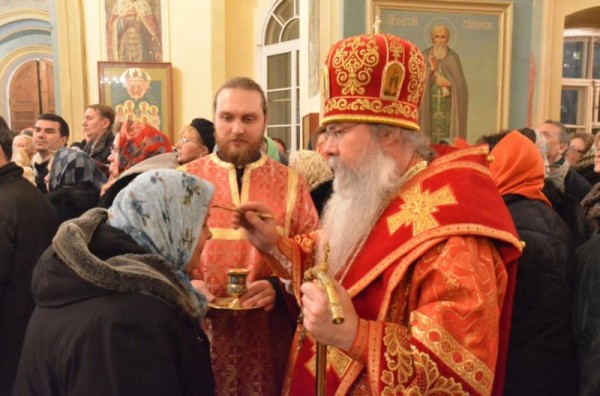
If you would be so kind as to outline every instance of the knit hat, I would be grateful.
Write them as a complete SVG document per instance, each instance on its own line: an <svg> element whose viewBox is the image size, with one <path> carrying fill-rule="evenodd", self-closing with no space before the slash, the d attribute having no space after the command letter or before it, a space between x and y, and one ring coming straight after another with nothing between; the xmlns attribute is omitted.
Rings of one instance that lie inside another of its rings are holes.
<svg viewBox="0 0 600 396"><path fill-rule="evenodd" d="M191 124L199 133L205 146L208 148L209 153L213 152L215 144L214 129L214 124L210 121L203 118L194 118Z"/></svg>
<svg viewBox="0 0 600 396"><path fill-rule="evenodd" d="M418 124L419 109L425 87L426 69L423 55L415 45L390 34L374 34L357 36L344 39L333 45L322 68L322 95L324 99L324 112L323 125L340 122L356 122L377 123L401 127L415 131L421 130Z"/></svg>

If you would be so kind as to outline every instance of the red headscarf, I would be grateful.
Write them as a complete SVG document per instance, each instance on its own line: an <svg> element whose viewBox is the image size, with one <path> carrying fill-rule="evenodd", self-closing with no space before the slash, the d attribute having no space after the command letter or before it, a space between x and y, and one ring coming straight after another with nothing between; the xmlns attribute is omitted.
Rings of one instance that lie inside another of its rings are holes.
<svg viewBox="0 0 600 396"><path fill-rule="evenodd" d="M524 196L530 199L534 199L542 201L550 206L550 203L542 191L544 184L544 163L542 158L534 143L524 135L517 131L512 131L505 136L494 148L491 152L493 159L489 167L491 175L501 195L516 194Z"/></svg>
<svg viewBox="0 0 600 396"><path fill-rule="evenodd" d="M132 123L123 124L119 137L120 156L119 159L119 174L136 164L154 156L172 151L172 144L169 138L164 134L148 124Z"/></svg>

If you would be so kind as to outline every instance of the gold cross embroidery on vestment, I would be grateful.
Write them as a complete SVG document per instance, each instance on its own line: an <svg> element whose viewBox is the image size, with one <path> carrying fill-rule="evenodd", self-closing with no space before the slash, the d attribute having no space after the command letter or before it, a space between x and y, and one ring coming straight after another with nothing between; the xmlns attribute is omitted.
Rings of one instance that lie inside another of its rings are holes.
<svg viewBox="0 0 600 396"><path fill-rule="evenodd" d="M432 193L428 190L421 191L421 186L418 182L416 185L408 189L400 195L404 202L397 213L390 215L387 219L388 228L391 235L402 226L413 226L413 236L439 225L433 214L439 211L439 207L443 205L452 205L458 203L455 198L449 186L447 185Z"/></svg>

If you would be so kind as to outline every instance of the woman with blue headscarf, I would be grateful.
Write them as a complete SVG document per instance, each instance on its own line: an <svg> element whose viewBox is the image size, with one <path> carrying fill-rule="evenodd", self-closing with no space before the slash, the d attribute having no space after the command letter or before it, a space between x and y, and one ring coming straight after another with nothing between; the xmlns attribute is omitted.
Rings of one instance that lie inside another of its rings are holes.
<svg viewBox="0 0 600 396"><path fill-rule="evenodd" d="M206 313L206 298L194 291L185 273L187 265L198 257L206 240L212 236L207 226L208 209L215 189L212 185L194 176L170 169L148 171L139 176L119 193L110 209L95 208L61 225L50 247L41 258L34 271L32 285L36 307L28 327L14 390L17 395L67 395L71 394L110 395L213 395L214 384L210 362L208 342L199 324Z"/></svg>

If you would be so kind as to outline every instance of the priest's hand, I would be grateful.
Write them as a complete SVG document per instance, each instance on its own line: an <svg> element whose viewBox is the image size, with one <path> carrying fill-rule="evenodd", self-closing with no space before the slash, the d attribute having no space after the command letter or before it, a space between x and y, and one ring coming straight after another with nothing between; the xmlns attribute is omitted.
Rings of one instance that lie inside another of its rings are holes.
<svg viewBox="0 0 600 396"><path fill-rule="evenodd" d="M342 287L337 281L332 280L337 292L343 310L345 321L340 324L333 324L331 315L329 309L329 302L326 294L323 288L319 285L317 281L303 283L301 286L304 319L303 324L306 329L316 341L323 344L333 346L345 351L350 350L356 336L359 319L347 290Z"/></svg>
<svg viewBox="0 0 600 396"><path fill-rule="evenodd" d="M270 282L266 280L257 280L259 281L249 282L247 286L247 292L239 298L239 300L243 308L251 308L253 307L262 308L267 312L273 309L276 301L276 293Z"/></svg>
<svg viewBox="0 0 600 396"><path fill-rule="evenodd" d="M266 252L272 252L276 247L279 236L276 226L275 220L272 218L272 211L266 206L259 202L248 202L238 206L238 212L234 212L232 222L233 228L237 229L241 227L245 229L246 236L251 244L261 251ZM266 219L263 214L271 217Z"/></svg>
<svg viewBox="0 0 600 396"><path fill-rule="evenodd" d="M201 294L203 294L206 298L208 302L213 302L216 298L216 296L210 292L208 287L205 281L203 280L193 279L195 280L191 280L192 287L198 292Z"/></svg>

